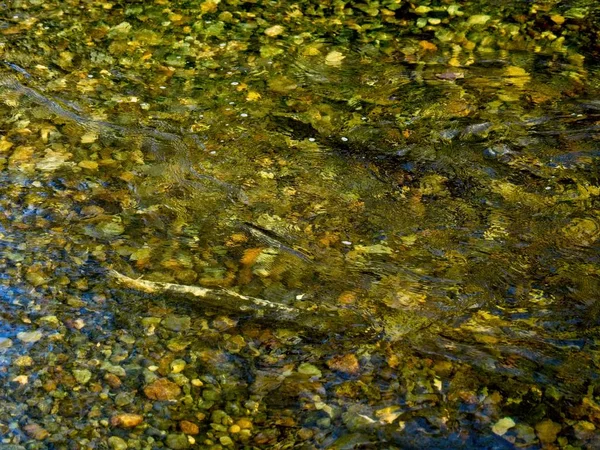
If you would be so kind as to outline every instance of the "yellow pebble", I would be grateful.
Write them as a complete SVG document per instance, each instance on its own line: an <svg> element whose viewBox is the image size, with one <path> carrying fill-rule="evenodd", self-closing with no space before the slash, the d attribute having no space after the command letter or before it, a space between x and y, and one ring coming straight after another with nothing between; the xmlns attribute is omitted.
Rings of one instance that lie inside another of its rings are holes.
<svg viewBox="0 0 600 450"><path fill-rule="evenodd" d="M252 427L252 423L249 419L243 418L239 418L241 419L237 420L237 425L242 429L251 429Z"/></svg>
<svg viewBox="0 0 600 450"><path fill-rule="evenodd" d="M241 431L241 427L239 425L235 424L229 428L229 432L233 434L239 433Z"/></svg>

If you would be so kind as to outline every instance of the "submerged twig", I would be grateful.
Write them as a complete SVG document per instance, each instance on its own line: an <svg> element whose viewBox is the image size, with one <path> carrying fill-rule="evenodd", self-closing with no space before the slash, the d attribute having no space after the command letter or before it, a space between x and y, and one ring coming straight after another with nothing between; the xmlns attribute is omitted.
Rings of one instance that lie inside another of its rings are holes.
<svg viewBox="0 0 600 450"><path fill-rule="evenodd" d="M270 320L287 323L316 333L316 335L342 332L346 335L358 333L364 336L378 334L382 328L364 315L352 310L338 309L328 309L323 307L309 308L299 308L278 303L267 300L243 295L229 289L213 289L195 286L135 279L122 274L113 269L108 274L123 286L143 292L153 294L164 294L180 296L198 301L201 305L216 309L242 313L252 313L259 317L266 317Z"/></svg>
<svg viewBox="0 0 600 450"><path fill-rule="evenodd" d="M269 246L288 253L300 259L305 262L310 263L314 262L309 256L302 252L293 248L290 246L283 243L281 238L271 231L248 222L242 222L237 225L252 236Z"/></svg>
<svg viewBox="0 0 600 450"><path fill-rule="evenodd" d="M173 294L198 299L207 306L239 312L247 312L251 311L263 313L268 312L276 313L283 316L282 318L289 320L296 318L302 313L308 312L296 308L262 299L246 296L231 290L225 289L213 289L190 285L185 285L162 282L156 282L140 279L135 279L122 274L113 269L108 272L117 282L129 288L152 294Z"/></svg>

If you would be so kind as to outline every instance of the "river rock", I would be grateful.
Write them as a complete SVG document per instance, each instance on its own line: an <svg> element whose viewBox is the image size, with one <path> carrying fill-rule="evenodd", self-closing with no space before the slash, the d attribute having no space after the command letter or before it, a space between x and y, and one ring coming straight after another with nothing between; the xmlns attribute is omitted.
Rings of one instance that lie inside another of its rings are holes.
<svg viewBox="0 0 600 450"><path fill-rule="evenodd" d="M144 392L147 397L154 400L173 400L181 394L181 389L177 384L172 382L165 378L161 378L148 385L144 388Z"/></svg>
<svg viewBox="0 0 600 450"><path fill-rule="evenodd" d="M330 369L353 375L357 373L360 368L359 363L357 357L353 354L345 354L347 355L337 356L327 361L327 364Z"/></svg>
<svg viewBox="0 0 600 450"><path fill-rule="evenodd" d="M561 424L556 423L549 419L547 419L540 422L535 425L535 429L538 437L542 443L546 445L552 443L557 440L557 435L561 430Z"/></svg>
<svg viewBox="0 0 600 450"><path fill-rule="evenodd" d="M189 448L190 444L187 437L183 434L176 433L178 434L172 433L174 434L168 434L166 438L166 444L168 448L175 450L185 449Z"/></svg>
<svg viewBox="0 0 600 450"><path fill-rule="evenodd" d="M181 316L169 315L162 320L162 325L166 328L172 331L180 332L182 331L186 331L190 328L191 324L191 318L188 316Z"/></svg>
<svg viewBox="0 0 600 450"><path fill-rule="evenodd" d="M25 332L21 332L17 334L17 338L21 341L27 343L34 343L40 340L43 336L43 335L42 331L38 330L33 330L35 331Z"/></svg>
<svg viewBox="0 0 600 450"><path fill-rule="evenodd" d="M135 427L139 425L143 422L143 416L137 414L126 413L120 414L112 417L110 422L113 427L126 428L131 428Z"/></svg>
<svg viewBox="0 0 600 450"><path fill-rule="evenodd" d="M179 427L182 432L189 435L195 435L199 433L199 427L195 423L185 420L183 420L179 422Z"/></svg>
<svg viewBox="0 0 600 450"><path fill-rule="evenodd" d="M110 387L114 389L118 389L121 386L122 382L119 377L114 374L110 373L106 373L108 374L105 374L104 379Z"/></svg>
<svg viewBox="0 0 600 450"><path fill-rule="evenodd" d="M313 376L319 378L322 376L322 372L315 366L309 363L301 363L297 369L299 373L313 377Z"/></svg>
<svg viewBox="0 0 600 450"><path fill-rule="evenodd" d="M34 423L30 423L32 424L24 425L23 429L27 435L33 439L38 440L43 440L47 438L50 434L50 433L39 425Z"/></svg>
<svg viewBox="0 0 600 450"><path fill-rule="evenodd" d="M79 384L84 384L88 383L91 378L92 374L90 370L86 369L74 369L72 372L74 377Z"/></svg>
<svg viewBox="0 0 600 450"><path fill-rule="evenodd" d="M108 440L110 447L114 450L124 450L128 448L127 444L124 439L121 438L117 436L110 436Z"/></svg>

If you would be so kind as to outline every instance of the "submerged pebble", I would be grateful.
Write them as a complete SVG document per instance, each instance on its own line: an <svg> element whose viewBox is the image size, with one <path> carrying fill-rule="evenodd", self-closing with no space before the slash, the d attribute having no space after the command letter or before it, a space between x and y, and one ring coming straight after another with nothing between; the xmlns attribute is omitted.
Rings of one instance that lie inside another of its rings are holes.
<svg viewBox="0 0 600 450"><path fill-rule="evenodd" d="M183 434L173 433L167 435L165 442L168 448L175 450L180 450L189 448L190 444L188 438Z"/></svg>
<svg viewBox="0 0 600 450"><path fill-rule="evenodd" d="M181 388L177 384L172 382L165 378L160 378L148 385L144 388L144 392L147 397L154 400L174 400L179 396L181 392Z"/></svg>

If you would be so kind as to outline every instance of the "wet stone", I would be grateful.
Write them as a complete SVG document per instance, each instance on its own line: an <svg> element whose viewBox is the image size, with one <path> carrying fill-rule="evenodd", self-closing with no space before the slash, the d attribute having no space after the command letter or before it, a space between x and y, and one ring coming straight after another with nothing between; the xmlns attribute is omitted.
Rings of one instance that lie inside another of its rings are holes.
<svg viewBox="0 0 600 450"><path fill-rule="evenodd" d="M132 403L135 397L135 394L130 392L121 392L115 396L114 403L119 407L121 407Z"/></svg>
<svg viewBox="0 0 600 450"><path fill-rule="evenodd" d="M72 372L76 380L79 384L87 384L91 378L92 374L90 370L86 369L74 369Z"/></svg>
<svg viewBox="0 0 600 450"><path fill-rule="evenodd" d="M110 447L114 450L124 450L128 448L128 446L125 440L117 436L111 436L108 440Z"/></svg>
<svg viewBox="0 0 600 450"><path fill-rule="evenodd" d="M100 368L108 372L121 378L125 377L126 375L125 369L120 366L116 365L113 365L108 362L103 362Z"/></svg>
<svg viewBox="0 0 600 450"><path fill-rule="evenodd" d="M189 340L178 337L177 337L168 341L167 346L168 349L174 352L179 352L185 350L191 343L191 341Z"/></svg>
<svg viewBox="0 0 600 450"><path fill-rule="evenodd" d="M17 334L17 338L21 341L25 343L34 343L40 340L43 336L43 335L42 331L38 330L33 330L35 331L25 332L21 332Z"/></svg>
<svg viewBox="0 0 600 450"><path fill-rule="evenodd" d="M232 446L233 446L234 443L232 439L228 436L222 436L219 438L220 444L227 447Z"/></svg>
<svg viewBox="0 0 600 450"><path fill-rule="evenodd" d="M119 377L114 374L110 373L107 373L104 377L104 379L111 388L116 389L120 387L122 383Z"/></svg>
<svg viewBox="0 0 600 450"><path fill-rule="evenodd" d="M170 368L172 373L177 374L181 372L185 369L186 365L186 361L179 359L175 360L170 363Z"/></svg>
<svg viewBox="0 0 600 450"><path fill-rule="evenodd" d="M195 435L199 433L199 427L195 423L185 420L183 420L179 422L179 427L182 432L189 435Z"/></svg>
<svg viewBox="0 0 600 450"><path fill-rule="evenodd" d="M552 420L547 419L542 421L535 425L535 430L540 441L544 444L550 444L556 441L558 433L561 431L561 425L552 421Z"/></svg>
<svg viewBox="0 0 600 450"><path fill-rule="evenodd" d="M505 144L500 144L490 147L486 148L482 154L487 158L492 159L496 159L512 153L512 152L509 146Z"/></svg>
<svg viewBox="0 0 600 450"><path fill-rule="evenodd" d="M176 434L168 434L166 438L166 443L167 447L174 450L185 449L189 448L190 444L187 437L183 434Z"/></svg>
<svg viewBox="0 0 600 450"><path fill-rule="evenodd" d="M322 372L315 366L309 363L303 363L299 365L298 370L299 373L313 377L313 376L318 378L322 376Z"/></svg>
<svg viewBox="0 0 600 450"><path fill-rule="evenodd" d="M327 364L329 368L335 370L348 374L357 374L360 368L359 363L357 357L353 354L349 354L341 356L335 357L329 360Z"/></svg>
<svg viewBox="0 0 600 450"><path fill-rule="evenodd" d="M136 342L134 337L128 334L124 334L124 335L119 336L119 341L124 343L128 345L132 345Z"/></svg>
<svg viewBox="0 0 600 450"><path fill-rule="evenodd" d="M26 434L33 439L38 440L43 440L47 438L50 434L47 430L43 428L37 424L33 423L25 426L23 428Z"/></svg>
<svg viewBox="0 0 600 450"><path fill-rule="evenodd" d="M33 365L33 360L30 356L26 355L18 358L14 361L14 365L18 366L19 367L29 367Z"/></svg>
<svg viewBox="0 0 600 450"><path fill-rule="evenodd" d="M147 397L154 400L172 400L179 396L181 392L181 388L177 384L172 382L165 378L161 378L148 385L144 388L144 392Z"/></svg>
<svg viewBox="0 0 600 450"><path fill-rule="evenodd" d="M308 428L302 428L298 431L297 435L300 440L307 440L313 437L314 434L313 430L312 430Z"/></svg>
<svg viewBox="0 0 600 450"><path fill-rule="evenodd" d="M53 315L48 315L50 316L45 316L39 319L39 324L41 325L45 325L49 326L53 328L57 328L61 325L57 317Z"/></svg>
<svg viewBox="0 0 600 450"><path fill-rule="evenodd" d="M186 331L190 328L191 324L191 318L188 316L179 316L171 315L164 318L162 322L162 326L172 331L180 332L182 331Z"/></svg>
<svg viewBox="0 0 600 450"><path fill-rule="evenodd" d="M136 414L124 413L126 414L120 414L112 417L110 422L113 427L126 428L131 428L135 427L139 425L143 422L143 416Z"/></svg>

